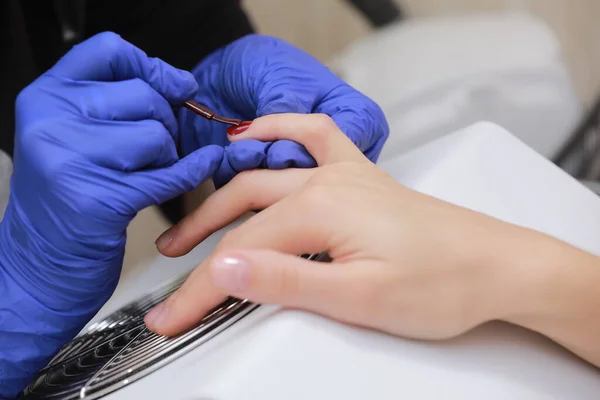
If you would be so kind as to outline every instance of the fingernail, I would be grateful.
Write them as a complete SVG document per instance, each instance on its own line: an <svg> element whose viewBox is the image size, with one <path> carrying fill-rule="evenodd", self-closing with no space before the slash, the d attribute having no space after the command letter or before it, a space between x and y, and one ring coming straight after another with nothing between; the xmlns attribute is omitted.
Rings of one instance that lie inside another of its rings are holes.
<svg viewBox="0 0 600 400"><path fill-rule="evenodd" d="M160 326L167 320L168 314L168 307L165 303L161 303L155 307L146 315L145 320L146 324L151 328L155 328Z"/></svg>
<svg viewBox="0 0 600 400"><path fill-rule="evenodd" d="M176 227L174 226L165 231L164 233L160 235L158 239L156 240L155 245L157 246L158 250L162 252L164 250L169 246L172 241L174 237L175 229Z"/></svg>
<svg viewBox="0 0 600 400"><path fill-rule="evenodd" d="M227 134L231 136L239 135L240 134L246 131L252 123L251 121L244 121L238 126L233 126L227 129Z"/></svg>
<svg viewBox="0 0 600 400"><path fill-rule="evenodd" d="M214 259L211 266L211 277L214 285L219 288L232 293L240 293L248 287L250 279L250 266L246 261L233 257L223 257Z"/></svg>

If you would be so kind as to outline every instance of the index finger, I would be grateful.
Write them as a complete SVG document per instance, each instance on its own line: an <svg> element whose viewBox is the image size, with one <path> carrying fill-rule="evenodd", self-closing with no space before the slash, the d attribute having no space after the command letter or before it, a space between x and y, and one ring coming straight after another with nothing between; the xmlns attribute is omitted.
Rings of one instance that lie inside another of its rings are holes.
<svg viewBox="0 0 600 400"><path fill-rule="evenodd" d="M238 248L249 249L262 249L266 248L289 254L315 254L332 247L331 242L333 236L331 220L323 221L321 213L308 204L298 204L298 200L294 196L286 198L251 218L236 229L228 232L209 257L204 260L192 273L180 288L164 302L151 311L145 319L148 328L157 333L172 336L184 331L195 324L212 308L228 295L213 287L210 279L208 266L215 255L227 250ZM299 206L303 207L301 213L295 213ZM280 223L285 219L285 224Z"/></svg>
<svg viewBox="0 0 600 400"><path fill-rule="evenodd" d="M180 103L192 97L198 89L198 85L193 75L189 72L178 69L157 58L148 57L145 52L111 32L105 32L96 35L85 41L75 46L47 72L51 75L78 81L102 81L107 82L128 80L138 78L146 82L171 103Z"/></svg>
<svg viewBox="0 0 600 400"><path fill-rule="evenodd" d="M324 114L274 114L255 119L242 133L235 134L240 128L229 130L229 137L232 142L244 139L254 139L262 141L291 140L304 146L315 159L319 166L339 162L369 162L356 145L344 134L330 117Z"/></svg>

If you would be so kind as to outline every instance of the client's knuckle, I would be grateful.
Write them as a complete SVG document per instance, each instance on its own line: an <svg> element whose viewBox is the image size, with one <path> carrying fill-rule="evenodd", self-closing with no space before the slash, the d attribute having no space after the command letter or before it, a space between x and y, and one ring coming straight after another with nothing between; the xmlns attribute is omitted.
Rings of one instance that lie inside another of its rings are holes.
<svg viewBox="0 0 600 400"><path fill-rule="evenodd" d="M334 122L330 116L326 114L321 113L319 114L313 114L314 122L315 126L324 130L329 129L335 126Z"/></svg>
<svg viewBox="0 0 600 400"><path fill-rule="evenodd" d="M329 115L325 114L314 114L312 117L313 130L310 132L316 137L320 137L332 133L330 132L338 127L333 120Z"/></svg>
<svg viewBox="0 0 600 400"><path fill-rule="evenodd" d="M330 164L319 168L318 172L317 172L311 177L310 182L313 185L318 185L329 186L333 184L338 183L342 180L344 175L347 173L344 167L340 162L335 164Z"/></svg>
<svg viewBox="0 0 600 400"><path fill-rule="evenodd" d="M310 212L314 212L319 210L328 209L335 205L333 204L331 189L323 185L318 184L316 185L312 185L305 189L299 198L300 206L303 210Z"/></svg>

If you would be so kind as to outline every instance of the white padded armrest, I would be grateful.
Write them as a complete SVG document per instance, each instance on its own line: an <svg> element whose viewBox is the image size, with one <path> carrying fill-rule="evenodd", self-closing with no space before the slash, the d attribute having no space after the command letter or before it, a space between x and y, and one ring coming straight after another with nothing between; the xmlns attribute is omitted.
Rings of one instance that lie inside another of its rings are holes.
<svg viewBox="0 0 600 400"><path fill-rule="evenodd" d="M382 160L393 158L398 154L481 120L489 120L501 125L546 157L553 157L568 138L580 118L581 109L556 36L541 20L526 14L494 13L418 19L404 21L372 34L350 46L334 59L331 65L344 79L380 104L388 117L392 134L382 154Z"/></svg>
<svg viewBox="0 0 600 400"><path fill-rule="evenodd" d="M555 344L536 334L506 324L488 324L454 340L432 343L405 340L370 331L347 326L303 312L282 311L274 307L261 307L228 330L165 367L109 396L110 400L146 398L185 400L198 399L230 400L363 399L474 400L587 400L597 399L600 392L600 373ZM600 255L600 198L498 126L482 122L380 165L399 181L419 191L483 212L501 219L548 233ZM160 258L142 275L121 284L121 289L110 304L113 308L152 288L165 279L190 269L209 253L223 230L185 257L176 261Z"/></svg>

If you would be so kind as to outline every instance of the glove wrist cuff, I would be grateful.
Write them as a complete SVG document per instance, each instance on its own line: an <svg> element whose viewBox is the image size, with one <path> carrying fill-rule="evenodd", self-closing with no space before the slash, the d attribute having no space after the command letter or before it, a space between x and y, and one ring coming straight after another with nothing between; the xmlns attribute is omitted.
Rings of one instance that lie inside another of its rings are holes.
<svg viewBox="0 0 600 400"><path fill-rule="evenodd" d="M76 309L66 312L61 312L51 309L39 302L15 281L11 277L6 270L13 267L7 264L3 257L0 261L0 293L2 293L2 305L0 312L0 398L13 398L29 384L39 370L45 367L62 346L78 334L92 315L79 313Z"/></svg>
<svg viewBox="0 0 600 400"><path fill-rule="evenodd" d="M4 219L0 223L0 261L4 275L8 277L26 293L42 305L58 313L78 311L79 315L93 316L109 298L118 283L124 250L111 260L91 260L67 254L51 245L27 228L28 224L22 222L12 201L8 205ZM108 275L113 279L105 279ZM111 270L115 273L107 272Z"/></svg>
<svg viewBox="0 0 600 400"><path fill-rule="evenodd" d="M93 277L93 270L100 271L107 266L82 262L66 257L43 241L37 239L35 232L29 232L25 224L21 222L13 204L9 202L4 219L0 223L0 292L2 296L2 306L0 310L0 398L12 398L16 396L68 341L75 337L106 301L112 292L110 288L116 286L116 279L114 283ZM95 286L94 290L90 290L88 282ZM81 280L81 270L85 275Z"/></svg>

